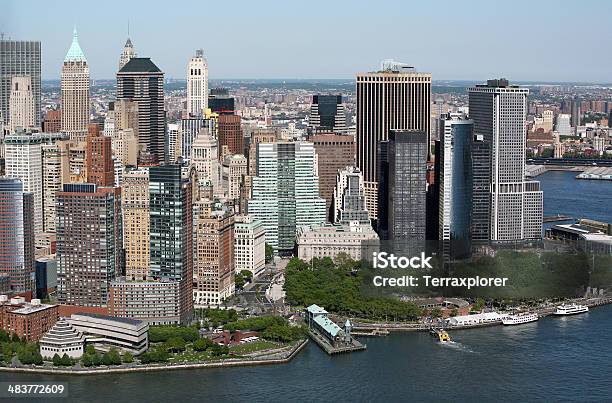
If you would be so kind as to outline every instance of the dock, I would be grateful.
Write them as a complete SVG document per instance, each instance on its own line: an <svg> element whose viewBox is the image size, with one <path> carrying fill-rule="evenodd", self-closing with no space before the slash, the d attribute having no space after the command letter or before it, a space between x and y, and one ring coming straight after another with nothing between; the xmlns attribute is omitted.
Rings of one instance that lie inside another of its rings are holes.
<svg viewBox="0 0 612 403"><path fill-rule="evenodd" d="M351 334L355 336L366 337L377 337L386 336L390 334L390 333L388 329L380 328L375 328L375 329L359 331L353 331Z"/></svg>
<svg viewBox="0 0 612 403"><path fill-rule="evenodd" d="M350 342L340 342L333 345L324 337L314 330L310 329L309 334L310 338L322 348L327 354L331 355L365 350L367 347L366 345L351 337Z"/></svg>
<svg viewBox="0 0 612 403"><path fill-rule="evenodd" d="M547 216L543 217L543 221L544 223L555 222L566 221L573 220L573 217L568 216L560 214L558 214L554 216Z"/></svg>

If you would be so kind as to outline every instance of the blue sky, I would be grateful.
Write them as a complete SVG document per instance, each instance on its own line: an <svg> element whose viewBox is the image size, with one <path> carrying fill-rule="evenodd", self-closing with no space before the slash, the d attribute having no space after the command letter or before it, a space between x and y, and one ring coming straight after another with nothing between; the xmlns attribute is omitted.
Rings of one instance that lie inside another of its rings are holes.
<svg viewBox="0 0 612 403"><path fill-rule="evenodd" d="M494 76L504 76L512 80L612 82L612 1L529 0L507 1L503 10L496 1L400 1L384 0L362 1L310 0L306 1L274 0L244 1L158 1L73 1L2 0L0 31L14 39L41 40L43 49L43 79L59 78L62 60L70 44L73 25L77 25L81 46L87 56L93 78L113 78L126 36L129 18L131 36L139 56L149 57L171 78L183 78L188 60L197 48L203 48L208 61L211 78L352 78L357 72L376 70L382 59L391 58L406 62L432 74L434 79L484 80Z"/></svg>

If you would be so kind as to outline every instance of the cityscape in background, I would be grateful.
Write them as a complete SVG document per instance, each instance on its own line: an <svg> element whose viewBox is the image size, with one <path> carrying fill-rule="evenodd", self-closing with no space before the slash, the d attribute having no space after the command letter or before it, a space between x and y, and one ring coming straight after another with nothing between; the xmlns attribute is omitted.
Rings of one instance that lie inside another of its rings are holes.
<svg viewBox="0 0 612 403"><path fill-rule="evenodd" d="M347 80L209 80L205 48L184 56L185 77L170 79L155 62L156 54L142 55L130 37L116 47L117 77L92 80L86 55L94 50L93 44L81 43L76 29L66 37L66 52L59 81L41 77L41 41L0 39L0 324L4 332L30 342L39 342L39 353L46 362L63 355L75 360L88 356L88 343L103 351L116 348L134 355L149 354L149 327L202 325L203 310L236 308L257 314L286 315L284 269L294 257L312 265L324 259L366 261L386 242L409 243L420 251L430 240L441 244L440 255L451 260L491 254L496 247L537 248L547 241L584 241L589 247L612 255L612 224L585 217L544 216L544 193L537 176L549 171L575 171L578 180L612 181L612 85L570 83L514 83L502 77L484 77L476 82L439 81L417 66L389 59L376 66L367 66ZM350 337L351 322L336 325L320 306L308 306L304 323L329 339L333 349L342 340L356 350L362 347ZM209 334L211 340L224 336L223 346L263 334L224 331Z"/></svg>

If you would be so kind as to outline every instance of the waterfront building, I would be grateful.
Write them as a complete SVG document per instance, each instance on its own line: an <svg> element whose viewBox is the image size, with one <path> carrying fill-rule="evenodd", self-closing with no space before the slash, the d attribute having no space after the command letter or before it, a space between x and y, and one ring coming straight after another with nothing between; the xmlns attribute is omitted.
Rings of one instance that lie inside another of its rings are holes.
<svg viewBox="0 0 612 403"><path fill-rule="evenodd" d="M193 310L193 303L191 290L187 291L184 282L174 281L148 281L144 280L134 281L128 281L124 278L117 278L111 282L108 306L108 315L115 317L137 319L147 323L151 326L168 325L184 325L189 324Z"/></svg>
<svg viewBox="0 0 612 403"><path fill-rule="evenodd" d="M379 179L377 155L378 142L388 139L390 130L419 130L429 135L430 118L431 74L417 72L415 68L399 63L391 61L384 61L381 71L357 74L357 132L356 136L357 152L357 165L363 173L366 193L367 208L371 218L377 219L378 215L378 183Z"/></svg>
<svg viewBox="0 0 612 403"><path fill-rule="evenodd" d="M82 357L84 350L85 339L82 333L78 331L65 319L60 319L55 324L42 338L39 342L41 356L45 359L51 360L56 354L61 357L65 354L74 359Z"/></svg>
<svg viewBox="0 0 612 403"><path fill-rule="evenodd" d="M483 140L491 149L491 157L489 171L491 187L490 192L491 201L490 218L490 239L495 242L514 242L532 239L541 239L541 224L537 223L542 214L543 204L542 200L543 196L537 181L525 182L526 117L528 89L510 85L506 79L487 80L487 85L478 85L469 89L469 108L471 117L474 122L474 135L483 135Z"/></svg>
<svg viewBox="0 0 612 403"><path fill-rule="evenodd" d="M363 182L363 176L358 168L352 166L348 166L338 171L336 178L336 185L334 190L333 203L334 208L333 213L332 222L346 224L356 221L362 224L370 224L370 222L366 206L364 185Z"/></svg>
<svg viewBox="0 0 612 403"><path fill-rule="evenodd" d="M208 127L210 121L201 117L189 117L181 119L180 124L180 134L181 156L185 159L190 159L191 157L192 145L197 135L202 128Z"/></svg>
<svg viewBox="0 0 612 403"><path fill-rule="evenodd" d="M439 161L438 187L439 191L439 240L444 241L445 253L451 252L453 256L465 255L470 252L473 180L472 169L472 159L473 121L469 120L464 113L450 113L441 116L439 124L440 154L435 156Z"/></svg>
<svg viewBox="0 0 612 403"><path fill-rule="evenodd" d="M30 76L16 76L12 78L9 106L9 122L8 129L12 134L19 127L26 129L32 129L36 124L36 117L35 102Z"/></svg>
<svg viewBox="0 0 612 403"><path fill-rule="evenodd" d="M233 155L226 155L223 161L221 182L223 191L226 197L231 200L239 200L241 189L244 181L244 177L247 173L247 160L245 156L240 154Z"/></svg>
<svg viewBox="0 0 612 403"><path fill-rule="evenodd" d="M148 349L148 334L149 326L146 322L139 320L127 318L119 318L92 313L77 313L71 315L67 320L70 325L77 331L82 333L85 339L86 343L91 344L104 350L114 347L124 351L128 351L136 355L143 353Z"/></svg>
<svg viewBox="0 0 612 403"><path fill-rule="evenodd" d="M226 145L229 149L229 152L233 154L244 154L244 144L243 133L241 127L241 117L237 115L224 114L219 116L218 121L218 133L219 149Z"/></svg>
<svg viewBox="0 0 612 403"><path fill-rule="evenodd" d="M297 227L304 225L321 224L326 221L326 202L319 195L319 179L316 173L316 154L312 143L304 142L279 142L275 143L258 143L257 164L257 176L252 178L252 196L248 203L247 211L253 218L263 222L266 230L266 242L272 246L276 251L288 252L293 250Z"/></svg>
<svg viewBox="0 0 612 403"><path fill-rule="evenodd" d="M137 104L138 128L136 136L139 143L139 150L148 152L159 161L164 161L165 155L165 126L164 93L163 87L164 81L164 73L148 58L133 57L117 72L117 100L133 101Z"/></svg>
<svg viewBox="0 0 612 403"><path fill-rule="evenodd" d="M61 110L57 109L48 110L42 123L42 131L45 133L57 133L61 131Z"/></svg>
<svg viewBox="0 0 612 403"><path fill-rule="evenodd" d="M0 274L6 275L8 279L8 287L11 294L20 294L28 292L35 292L35 259L34 198L33 193L24 191L21 179L0 177Z"/></svg>
<svg viewBox="0 0 612 403"><path fill-rule="evenodd" d="M263 223L248 216L235 216L234 235L235 272L239 273L245 270L250 271L255 278L265 270L265 245L266 241L265 236L265 229Z"/></svg>
<svg viewBox="0 0 612 403"><path fill-rule="evenodd" d="M210 208L200 205L195 223L196 251L196 267L193 280L194 284L193 293L194 303L198 305L211 306L219 306L223 301L235 294L234 230L234 213L224 208L220 209Z"/></svg>
<svg viewBox="0 0 612 403"><path fill-rule="evenodd" d="M62 132L67 133L71 140L81 141L85 141L87 135L90 113L90 86L89 66L82 50L79 44L77 32L75 27L73 34L73 41L64 59L61 76L61 116Z"/></svg>
<svg viewBox="0 0 612 403"><path fill-rule="evenodd" d="M217 142L207 128L202 128L198 134L192 145L191 156L191 162L198 174L198 181L201 189L212 184L213 194L218 195L221 190L221 166L218 151Z"/></svg>
<svg viewBox="0 0 612 403"><path fill-rule="evenodd" d="M87 139L86 164L87 182L95 184L98 186L113 187L115 182L114 177L114 169L112 157L112 138L100 134L98 125L93 124L88 127L89 132Z"/></svg>
<svg viewBox="0 0 612 403"><path fill-rule="evenodd" d="M337 258L340 254L344 254L355 260L370 259L373 253L379 251L379 237L369 224L362 224L357 221L346 224L331 224L304 226L297 228L297 242L298 258L308 262L314 258L319 258L329 257L333 259Z"/></svg>
<svg viewBox="0 0 612 403"><path fill-rule="evenodd" d="M463 315L447 318L446 322L452 326L472 326L490 324L501 323L502 319L504 316L496 312L486 312L484 313Z"/></svg>
<svg viewBox="0 0 612 403"><path fill-rule="evenodd" d="M428 136L426 132L415 130L391 130L388 141L380 146L386 148L386 169L380 175L384 178L385 186L380 188L380 196L381 204L379 208L382 213L379 217L386 217L387 221L385 229L387 239L392 240L425 241L426 200L426 186L427 140ZM386 208L382 204L386 199Z"/></svg>
<svg viewBox="0 0 612 403"><path fill-rule="evenodd" d="M570 125L570 121L571 115L567 114L560 114L557 116L556 127L556 131L558 132L559 136L571 136L572 134L572 130Z"/></svg>
<svg viewBox="0 0 612 403"><path fill-rule="evenodd" d="M58 305L44 304L38 299L33 299L29 302L25 302L25 298L11 298L10 301L6 295L0 295L0 321L1 329L11 335L16 335L21 339L30 342L35 342L41 339L45 333L51 329L58 320Z"/></svg>
<svg viewBox="0 0 612 403"><path fill-rule="evenodd" d="M208 65L202 49L198 49L195 54L188 63L187 72L187 111L188 115L198 117L202 116L204 111L208 108Z"/></svg>
<svg viewBox="0 0 612 403"><path fill-rule="evenodd" d="M310 330L313 331L322 336L333 346L342 341L344 332L339 326L328 317L328 312L323 308L313 304L306 308L306 322Z"/></svg>
<svg viewBox="0 0 612 403"><path fill-rule="evenodd" d="M125 274L127 279L133 281L144 281L148 277L150 257L150 239L149 224L150 219L149 168L142 168L129 170L124 174L122 187L123 236L125 259Z"/></svg>
<svg viewBox="0 0 612 403"><path fill-rule="evenodd" d="M328 212L328 219L331 220L333 215L333 196L337 175L340 170L346 167L355 165L355 143L353 135L342 135L330 133L323 133L313 135L308 137L308 141L313 142L317 157L317 170L319 178L319 196L326 200Z"/></svg>
<svg viewBox="0 0 612 403"><path fill-rule="evenodd" d="M110 282L121 273L122 259L121 197L119 188L100 187L94 184L84 183L63 184L63 190L56 195L57 205L57 248L58 270L58 301L62 304L103 307L107 304Z"/></svg>
<svg viewBox="0 0 612 403"><path fill-rule="evenodd" d="M137 57L137 54L131 40L128 36L120 57L118 68L118 70L121 70L132 58Z"/></svg>
<svg viewBox="0 0 612 403"><path fill-rule="evenodd" d="M33 126L40 127L41 123L41 41L24 41L5 39L3 36L0 40L0 116L5 120L0 122L0 126L9 124L10 116L9 108L11 95L11 88L14 77L20 77L29 76L31 87L34 103L34 122Z"/></svg>
<svg viewBox="0 0 612 403"><path fill-rule="evenodd" d="M319 95L312 95L312 100L308 122L308 127L311 132L317 132L321 131L325 132L342 133L346 132L346 111L342 95Z"/></svg>
<svg viewBox="0 0 612 403"><path fill-rule="evenodd" d="M35 234L43 232L43 215L42 162L41 158L42 152L41 146L42 142L41 134L35 133L27 133L21 129L4 137L5 159L5 170L6 176L20 179L23 186L23 192L32 192L34 206L33 213Z"/></svg>

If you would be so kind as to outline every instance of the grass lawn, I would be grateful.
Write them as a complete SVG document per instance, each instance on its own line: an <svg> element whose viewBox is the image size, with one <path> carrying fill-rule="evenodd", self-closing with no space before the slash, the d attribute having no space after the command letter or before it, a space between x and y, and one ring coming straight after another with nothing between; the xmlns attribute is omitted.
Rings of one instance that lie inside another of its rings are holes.
<svg viewBox="0 0 612 403"><path fill-rule="evenodd" d="M258 340L253 342L231 346L230 347L230 352L238 355L242 354L246 354L258 351L276 348L282 347L285 345L278 343L276 343L264 340Z"/></svg>

